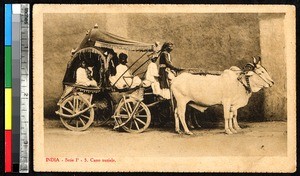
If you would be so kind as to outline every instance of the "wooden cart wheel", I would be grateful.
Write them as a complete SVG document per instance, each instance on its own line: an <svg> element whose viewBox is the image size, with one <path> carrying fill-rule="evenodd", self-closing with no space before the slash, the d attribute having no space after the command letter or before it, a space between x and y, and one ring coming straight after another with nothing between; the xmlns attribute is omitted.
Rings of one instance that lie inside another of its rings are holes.
<svg viewBox="0 0 300 176"><path fill-rule="evenodd" d="M124 101L124 99L121 100L120 103L117 108L115 113L115 117L118 124L121 125L124 130L131 133L140 133L144 131L149 127L151 120L151 115L150 111L146 105L142 102L139 102L131 98L129 98ZM133 113L135 107L136 109L135 113ZM132 118L129 117L132 116Z"/></svg>
<svg viewBox="0 0 300 176"><path fill-rule="evenodd" d="M70 115L72 115L79 114L74 117L66 117L60 116L60 118L64 126L70 130L75 131L81 131L85 130L93 123L94 117L94 110L91 106L90 102L84 98L78 95L72 95L63 101L60 106L60 110L59 110L61 114ZM78 113L83 110L88 109L82 113Z"/></svg>

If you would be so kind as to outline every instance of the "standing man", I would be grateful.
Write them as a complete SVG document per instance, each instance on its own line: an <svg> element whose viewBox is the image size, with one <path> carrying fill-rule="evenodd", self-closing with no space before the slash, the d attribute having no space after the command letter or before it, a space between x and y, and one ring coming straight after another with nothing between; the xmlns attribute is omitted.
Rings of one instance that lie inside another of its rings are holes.
<svg viewBox="0 0 300 176"><path fill-rule="evenodd" d="M160 77L159 78L160 88L163 89L167 88L168 90L170 87L168 81L168 73L166 72L166 68L171 68L169 69L176 71L174 72L178 72L182 70L178 68L173 66L172 64L170 52L173 50L173 45L171 42L167 42L163 44L161 51L159 63L159 73Z"/></svg>

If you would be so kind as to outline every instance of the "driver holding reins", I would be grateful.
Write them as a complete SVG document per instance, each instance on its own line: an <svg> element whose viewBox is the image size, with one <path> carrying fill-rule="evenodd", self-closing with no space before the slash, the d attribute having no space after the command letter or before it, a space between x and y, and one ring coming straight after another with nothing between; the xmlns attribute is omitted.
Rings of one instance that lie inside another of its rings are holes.
<svg viewBox="0 0 300 176"><path fill-rule="evenodd" d="M169 89L170 87L169 83L168 82L168 74L166 70L168 68L171 70L175 71L176 73L182 70L182 69L176 67L172 65L172 61L170 53L173 49L173 43L169 42L165 42L167 43L164 43L161 49L161 53L159 59L159 73L160 77L159 78L160 88L163 89Z"/></svg>

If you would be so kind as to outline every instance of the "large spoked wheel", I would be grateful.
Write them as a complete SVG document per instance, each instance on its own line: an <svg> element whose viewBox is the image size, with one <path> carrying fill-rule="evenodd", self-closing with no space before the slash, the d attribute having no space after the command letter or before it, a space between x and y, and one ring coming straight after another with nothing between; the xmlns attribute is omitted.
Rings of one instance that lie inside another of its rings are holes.
<svg viewBox="0 0 300 176"><path fill-rule="evenodd" d="M59 112L63 115L60 116L61 121L66 128L73 131L81 131L85 130L93 123L94 117L94 110L90 102L81 96L77 95L73 95L67 98L61 103Z"/></svg>
<svg viewBox="0 0 300 176"><path fill-rule="evenodd" d="M122 99L119 104L115 112L114 116L117 124L121 127L126 131L132 133L140 133L144 131L149 127L151 120L151 115L150 111L146 105L142 102L136 101L135 99L131 98L124 99Z"/></svg>

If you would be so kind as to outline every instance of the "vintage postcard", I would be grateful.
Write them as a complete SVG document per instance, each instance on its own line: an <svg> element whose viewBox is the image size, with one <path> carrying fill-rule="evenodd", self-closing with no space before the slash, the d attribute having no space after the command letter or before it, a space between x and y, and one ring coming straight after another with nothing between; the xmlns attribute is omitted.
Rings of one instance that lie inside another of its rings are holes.
<svg viewBox="0 0 300 176"><path fill-rule="evenodd" d="M295 70L296 66L295 45L295 7L287 5L98 5L34 4L33 9L33 97L34 171L91 172L294 172L296 168L296 97Z"/></svg>

